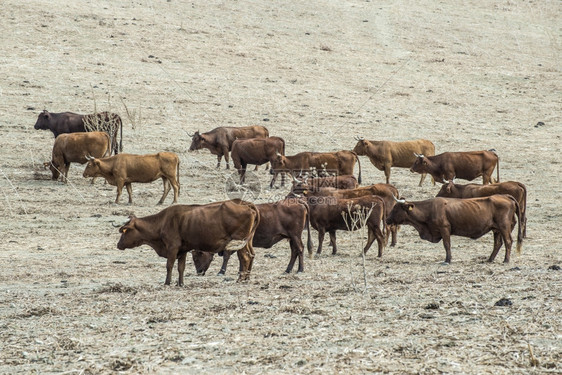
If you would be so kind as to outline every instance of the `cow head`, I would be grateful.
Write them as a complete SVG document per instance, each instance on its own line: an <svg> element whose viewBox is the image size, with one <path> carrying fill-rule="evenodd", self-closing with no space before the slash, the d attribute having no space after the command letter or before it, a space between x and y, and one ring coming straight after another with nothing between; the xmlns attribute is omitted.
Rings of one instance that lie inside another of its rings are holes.
<svg viewBox="0 0 562 375"><path fill-rule="evenodd" d="M58 167L56 166L54 161L52 160L52 161L43 163L44 169L48 169L51 171L52 175L52 180L57 181L60 175L60 171Z"/></svg>
<svg viewBox="0 0 562 375"><path fill-rule="evenodd" d="M403 199L399 199L401 200L395 198L396 202L390 213L387 218L386 223L389 225L399 225L405 223L408 219L409 214L415 207L413 203L408 203Z"/></svg>
<svg viewBox="0 0 562 375"><path fill-rule="evenodd" d="M429 159L422 154L418 154L414 153L416 157L416 159L414 163L410 169L411 172L416 173L427 173L429 172L428 167L429 169Z"/></svg>
<svg viewBox="0 0 562 375"><path fill-rule="evenodd" d="M119 228L119 233L121 233L121 237L117 244L117 249L124 250L128 248L132 248L143 245L145 243L141 233L137 227L137 223L138 219L133 215L129 216L129 221Z"/></svg>
<svg viewBox="0 0 562 375"><path fill-rule="evenodd" d="M205 274L214 258L214 254L209 252L196 251L192 251L192 256L195 268L198 275L205 275Z"/></svg>
<svg viewBox="0 0 562 375"><path fill-rule="evenodd" d="M208 143L208 142L206 138L206 134L201 134L199 133L201 132L197 131L192 135L192 142L190 146L189 151L199 150L199 149L203 148L206 143Z"/></svg>
<svg viewBox="0 0 562 375"><path fill-rule="evenodd" d="M291 173L290 175L292 179L292 185L291 192L296 195L300 195L309 190L311 188L310 187L307 181L308 177L309 176L303 177L294 177Z"/></svg>
<svg viewBox="0 0 562 375"><path fill-rule="evenodd" d="M39 114L35 126L34 124L34 129L37 130L45 130L49 129L49 125L51 120L51 114L46 110L45 110Z"/></svg>
<svg viewBox="0 0 562 375"><path fill-rule="evenodd" d="M367 150L369 143L369 141L368 141L363 138L356 137L357 142L358 141L353 150L357 155L365 155L367 154Z"/></svg>
<svg viewBox="0 0 562 375"><path fill-rule="evenodd" d="M453 180L449 181L445 180L440 190L436 196L437 197L455 197L455 191L456 189Z"/></svg>
<svg viewBox="0 0 562 375"><path fill-rule="evenodd" d="M99 159L96 159L92 157L85 157L89 160L84 171L83 176L84 177L96 177L101 176L101 170L100 165L101 163Z"/></svg>
<svg viewBox="0 0 562 375"><path fill-rule="evenodd" d="M286 157L278 152L277 152L275 156L270 160L271 164L271 170L276 171L274 172L279 172L287 169L287 161Z"/></svg>

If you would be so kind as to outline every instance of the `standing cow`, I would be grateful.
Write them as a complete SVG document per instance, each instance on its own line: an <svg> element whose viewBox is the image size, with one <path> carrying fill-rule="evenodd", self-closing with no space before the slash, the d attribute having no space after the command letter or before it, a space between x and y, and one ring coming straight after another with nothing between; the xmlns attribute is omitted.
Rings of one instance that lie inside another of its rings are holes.
<svg viewBox="0 0 562 375"><path fill-rule="evenodd" d="M483 184L489 184L494 182L492 176L493 170L497 167L497 182L500 182L499 171L499 156L492 150L486 151L456 152L447 152L434 156L416 155L416 159L410 170L419 173L430 173L436 182L444 182L444 180L452 180L456 177L470 181L482 175L483 180Z"/></svg>
<svg viewBox="0 0 562 375"><path fill-rule="evenodd" d="M527 221L526 214L526 210L527 190L525 185L521 183L513 181L504 182L487 185L469 184L464 185L456 184L452 181L445 181L437 195L437 197L463 198L471 198L488 196L498 194L508 194L512 196L517 200L520 207L523 230L523 238L526 238L526 225Z"/></svg>
<svg viewBox="0 0 562 375"><path fill-rule="evenodd" d="M219 168L222 157L224 156L226 163L226 169L230 169L229 160L229 152L231 151L233 143L236 139L259 138L266 138L270 135L268 129L262 126L250 126L246 127L218 127L208 132L204 133L195 132L193 135L187 134L192 138L192 142L188 151L198 150L202 148L208 148L212 154L217 155L217 168Z"/></svg>
<svg viewBox="0 0 562 375"><path fill-rule="evenodd" d="M318 173L334 173L337 175L353 175L355 162L357 162L359 167L358 182L361 183L361 168L360 161L356 153L346 150L334 152L303 152L290 156L286 156L279 154L271 162L271 173L287 172L294 176L306 171L314 170Z"/></svg>
<svg viewBox="0 0 562 375"><path fill-rule="evenodd" d="M464 199L450 198L436 198L424 201L408 202L399 199L387 219L387 224L405 224L413 226L419 233L420 237L435 244L442 240L446 253L445 263L451 263L450 236L455 235L476 239L491 231L494 235L494 242L493 251L487 262L492 262L495 258L503 243L506 249L504 263L509 263L512 241L511 233L518 220L517 252L520 252L522 243L521 216L519 204L511 195L493 195L488 197Z"/></svg>
<svg viewBox="0 0 562 375"><path fill-rule="evenodd" d="M92 114L83 115L70 112L55 113L51 113L45 110L39 114L34 128L37 130L49 130L54 134L55 138L64 133L72 133L89 131L89 126L95 125L96 130L104 131L108 134L111 140L111 146L110 150L115 154L123 151L122 138L122 120L118 114L107 112L99 112ZM120 131L119 147L117 143L117 132Z"/></svg>
<svg viewBox="0 0 562 375"><path fill-rule="evenodd" d="M309 219L309 208L304 200L296 199L286 199L281 201L273 203L267 203L255 205L260 215L260 221L252 241L252 246L262 248L270 248L277 243L285 239L289 240L291 251L291 256L289 264L285 272L290 274L297 258L299 259L298 272L304 272L302 232L306 227L308 234L307 243L307 247L310 253L312 248ZM195 267L198 274L204 275L213 259L213 254L193 250L192 254ZM223 262L219 274L225 274L228 261L230 256L229 252L223 252Z"/></svg>
<svg viewBox="0 0 562 375"><path fill-rule="evenodd" d="M110 139L106 132L82 132L80 133L60 134L55 140L52 152L52 158L50 162L44 163L44 166L49 168L52 173L52 180L57 180L61 175L65 183L67 182L67 177L71 161L72 162L83 164L88 162L90 156L99 158L107 155L110 151Z"/></svg>
<svg viewBox="0 0 562 375"><path fill-rule="evenodd" d="M416 159L414 153L430 156L435 155L435 146L431 141L423 139L402 142L382 141L372 141L361 138L357 138L358 141L353 150L356 154L361 156L365 155L377 169L384 171L386 179L386 183L389 184L391 171L391 167L410 168ZM423 172L418 186L421 186L425 178L426 174Z"/></svg>
<svg viewBox="0 0 562 375"><path fill-rule="evenodd" d="M129 204L132 204L132 190L131 183L135 182L146 183L154 181L159 178L162 178L164 189L164 193L158 204L162 204L169 192L172 185L174 192L174 198L173 203L177 203L180 188L179 179L179 158L175 153L169 152L162 152L155 154L143 155L125 154L121 154L102 159L90 158L83 175L85 177L103 177L110 185L117 186L117 195L115 203L118 203L121 195L123 186L126 186L129 198Z"/></svg>
<svg viewBox="0 0 562 375"><path fill-rule="evenodd" d="M235 140L232 145L231 156L234 166L238 171L240 175L240 183L244 182L247 164L252 164L256 166L271 162L271 160L275 158L278 153L284 156L285 152L285 141L279 137L269 137L265 138L261 138L239 139ZM269 187L273 187L278 174L274 174ZM281 185L283 186L285 182L285 175L282 173L282 181Z"/></svg>
<svg viewBox="0 0 562 375"><path fill-rule="evenodd" d="M256 207L251 203L239 200L233 200L201 205L177 205L169 207L154 215L138 218L132 216L128 222L119 229L121 237L117 245L118 249L123 250L140 246L146 244L153 248L159 256L167 258L165 285L170 285L172 270L176 259L178 259L178 286L183 286L185 265L187 253L192 250L214 253L228 251L237 251L240 264L240 272L238 281L247 280L250 274L254 257L252 242L256 229L259 223L259 213Z"/></svg>

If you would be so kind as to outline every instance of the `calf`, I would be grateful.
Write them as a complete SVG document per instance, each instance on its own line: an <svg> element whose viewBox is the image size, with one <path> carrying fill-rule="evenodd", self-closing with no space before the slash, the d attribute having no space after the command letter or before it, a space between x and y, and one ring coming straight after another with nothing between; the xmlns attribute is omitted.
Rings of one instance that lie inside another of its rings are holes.
<svg viewBox="0 0 562 375"><path fill-rule="evenodd" d="M159 256L167 258L165 285L170 285L172 270L176 259L178 259L178 286L183 286L185 265L187 252L194 250L213 253L233 251L237 251L240 264L240 272L238 281L249 279L254 256L252 241L259 222L259 212L253 204L239 200L233 200L202 205L177 205L169 207L154 215L138 218L131 216L129 221L118 230L122 234L117 246L120 250L137 247L146 244L153 248Z"/></svg>
<svg viewBox="0 0 562 375"><path fill-rule="evenodd" d="M170 183L174 190L174 198L173 203L177 203L180 188L179 179L179 158L175 153L169 152L162 152L155 154L144 155L122 154L116 155L106 158L99 159L93 158L90 159L83 174L84 177L104 177L110 185L117 186L117 195L115 203L118 203L121 195L123 186L126 186L129 198L129 204L132 204L132 190L131 183L135 182L146 183L154 181L159 178L162 178L164 189L164 193L158 204L162 204L170 190Z"/></svg>
<svg viewBox="0 0 562 375"><path fill-rule="evenodd" d="M353 150L358 155L363 155L367 156L373 165L379 170L384 171L386 179L386 183L389 184L390 176L392 167L410 168L416 159L414 153L430 156L435 155L435 146L431 141L423 139L402 142L382 141L371 141L361 138L357 138L357 143ZM422 173L419 186L421 186L427 173Z"/></svg>
<svg viewBox="0 0 562 375"><path fill-rule="evenodd" d="M270 162L278 154L285 155L285 141L279 137L268 137L266 138L237 139L233 142L232 147L231 155L234 166L238 171L240 175L240 183L243 183L245 178L246 168L248 164L261 165ZM269 187L273 187L278 174L274 174ZM285 182L285 177L282 173L282 186Z"/></svg>
<svg viewBox="0 0 562 375"><path fill-rule="evenodd" d="M260 126L250 126L246 127L218 127L208 132L204 133L195 132L193 135L187 134L192 138L192 142L188 151L198 150L202 148L208 148L212 154L217 155L217 168L219 168L222 157L224 156L226 163L226 168L230 169L229 160L229 152L231 151L233 143L236 139L259 138L265 138L269 136L267 128Z"/></svg>
<svg viewBox="0 0 562 375"><path fill-rule="evenodd" d="M512 241L511 233L518 219L517 253L520 253L522 243L521 216L519 204L511 195L494 195L486 197L463 199L440 197L424 201L408 202L401 200L396 204L387 219L387 224L403 224L412 225L418 232L421 238L436 244L442 239L446 254L445 263L451 263L450 236L455 235L476 239L491 231L494 235L494 242L493 251L487 262L492 262L504 242L506 249L504 263L509 263Z"/></svg>
<svg viewBox="0 0 562 375"><path fill-rule="evenodd" d="M497 155L493 150L487 151L457 152L447 152L433 156L416 155L416 159L410 170L419 173L430 173L435 181L442 182L456 178L466 179L470 181L482 175L483 180L483 184L489 184L493 182L492 174L495 167L497 166L497 183L500 179L499 174L499 159Z"/></svg>
<svg viewBox="0 0 562 375"><path fill-rule="evenodd" d="M45 110L39 114L34 128L37 130L50 130L56 138L59 134L68 133L85 132L87 131L98 130L106 132L109 136L111 141L111 146L110 150L115 154L123 151L122 138L122 120L118 114L107 112L99 112L92 114L83 115L70 112L52 113ZM119 148L117 144L117 132L120 131Z"/></svg>
<svg viewBox="0 0 562 375"><path fill-rule="evenodd" d="M71 162L83 164L88 162L88 156L99 157L105 157L110 151L110 138L105 132L89 132L87 133L80 133L60 134L55 140L52 152L52 158L50 162L44 163L45 167L50 169L52 173L52 180L58 180L60 175L64 182L67 183L67 176Z"/></svg>
<svg viewBox="0 0 562 375"><path fill-rule="evenodd" d="M526 214L526 208L527 190L525 185L521 183L513 181L504 182L488 185L468 184L466 185L456 184L452 181L445 181L436 197L464 198L471 198L488 196L498 194L508 194L514 197L520 206L523 231L523 238L526 238L526 225L527 221Z"/></svg>
<svg viewBox="0 0 562 375"><path fill-rule="evenodd" d="M260 215L260 221L253 238L252 247L269 248L284 239L289 239L291 251L291 256L289 264L285 272L290 274L297 258L299 259L298 272L304 272L303 253L304 246L301 239L302 233L306 226L308 234L307 245L310 253L312 246L309 224L309 210L308 206L304 200L292 199L287 199L273 203L267 203L255 205ZM195 267L198 274L204 275L213 259L213 254L203 252L193 251L192 254ZM219 274L225 274L230 253L224 251L223 258L223 262Z"/></svg>

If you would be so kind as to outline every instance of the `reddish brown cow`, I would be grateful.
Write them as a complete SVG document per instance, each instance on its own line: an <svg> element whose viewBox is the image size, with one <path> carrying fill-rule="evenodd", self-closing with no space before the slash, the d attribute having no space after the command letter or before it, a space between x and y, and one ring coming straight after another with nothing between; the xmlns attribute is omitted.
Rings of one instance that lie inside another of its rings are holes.
<svg viewBox="0 0 562 375"><path fill-rule="evenodd" d="M379 170L384 171L386 179L386 183L389 184L390 176L392 167L410 168L416 159L414 153L423 154L427 156L431 156L435 155L435 146L431 141L423 139L402 142L382 141L374 141L366 140L358 137L358 141L353 150L358 155L363 155L367 156L373 165ZM418 186L421 186L425 178L426 174L423 172Z"/></svg>
<svg viewBox="0 0 562 375"><path fill-rule="evenodd" d="M246 127L219 127L205 133L199 133L199 131L192 135L192 142L188 151L198 150L202 148L208 148L212 154L217 155L217 168L219 168L222 157L224 156L226 163L226 168L230 169L229 160L229 152L231 151L233 143L236 139L259 138L265 138L269 136L267 128L260 126L250 126Z"/></svg>
<svg viewBox="0 0 562 375"><path fill-rule="evenodd" d="M508 194L512 196L517 200L520 207L523 232L523 238L526 238L526 208L527 190L525 185L518 182L512 181L497 183L489 185L469 184L466 185L456 184L452 181L445 181L436 197L464 198L471 198L488 196L498 194Z"/></svg>
<svg viewBox="0 0 562 375"><path fill-rule="evenodd" d="M277 173L285 171L294 176L302 173L302 171L316 170L317 173L323 173L324 171L338 175L352 175L356 160L359 167L358 182L361 183L361 167L358 155L351 151L344 150L342 151L321 153L319 152L303 152L290 156L286 156L278 154L276 158L271 161L272 172Z"/></svg>
<svg viewBox="0 0 562 375"><path fill-rule="evenodd" d="M298 195L309 191L313 193L325 188L345 189L356 189L359 185L357 179L352 175L342 175L340 176L314 177L310 177L305 176L300 178L293 178L293 183L291 192Z"/></svg>
<svg viewBox="0 0 562 375"><path fill-rule="evenodd" d="M385 204L385 215L388 216L394 206L395 202L394 198L399 196L398 190L393 185L385 184L375 184L367 186L359 187L355 189L345 190L339 190L328 188L321 189L315 193L308 192L304 195L326 195L333 196L339 199L347 199L365 196L373 195L381 197ZM389 242L387 237L392 236L391 242L391 246L395 246L397 239L397 234L399 227L395 225L391 225L386 232L386 238L385 243Z"/></svg>
<svg viewBox="0 0 562 375"><path fill-rule="evenodd" d="M39 114L34 129L49 130L54 134L55 138L64 133L84 132L88 131L88 126L95 125L97 129L106 132L109 136L111 140L111 146L110 150L115 154L123 151L122 138L122 120L118 114L107 112L99 112L92 114L83 115L69 112L57 113L51 113L45 110ZM119 148L117 142L117 132L120 131Z"/></svg>
<svg viewBox="0 0 562 375"><path fill-rule="evenodd" d="M83 132L81 133L60 134L55 140L52 152L52 158L50 162L44 163L45 167L50 169L52 173L52 180L58 180L60 175L66 184L67 176L71 162L83 164L88 162L88 156L99 157L103 157L110 153L110 137L104 132Z"/></svg>
<svg viewBox="0 0 562 375"><path fill-rule="evenodd" d="M368 229L368 239L363 251L364 255L368 250L376 239L378 246L378 257L382 256L385 240L385 210L383 198L376 196L370 195L349 199L342 199L331 196L307 196L310 209L310 223L318 232L318 245L317 254L321 254L325 233L328 232L330 236L330 243L332 247L332 254L337 254L336 235L336 230L355 230L361 228L363 223L358 219L356 227L351 226L352 217L356 219L362 215L368 215L365 219L365 223ZM312 256L312 249L309 249L309 255Z"/></svg>
<svg viewBox="0 0 562 375"><path fill-rule="evenodd" d="M483 180L483 184L489 184L493 182L492 174L495 167L497 166L497 183L500 179L499 174L499 159L497 155L493 150L487 151L457 152L447 152L433 156L416 155L416 159L411 168L411 172L423 173L427 173L431 174L435 181L442 182L456 178L466 179L470 181L482 175Z"/></svg>
<svg viewBox="0 0 562 375"><path fill-rule="evenodd" d="M398 201L387 219L387 224L404 224L411 225L418 231L421 238L436 244L442 239L446 254L445 263L451 263L450 236L455 235L476 239L491 231L494 235L494 244L493 251L488 261L492 263L504 242L506 249L504 263L509 263L512 241L511 233L518 219L517 253L519 253L522 245L521 214L519 204L511 195L494 195L486 197L463 199L440 197L428 200L414 202Z"/></svg>
<svg viewBox="0 0 562 375"><path fill-rule="evenodd" d="M254 256L252 241L259 222L259 212L253 204L239 200L234 200L201 205L177 205L169 207L156 214L141 218L131 217L129 221L118 230L122 234L117 246L120 250L137 247L145 244L151 246L159 256L167 258L166 275L165 285L170 285L172 270L176 259L178 259L178 286L183 286L185 265L187 252L194 250L213 253L224 251L237 251L240 264L240 272L238 281L249 279Z"/></svg>
<svg viewBox="0 0 562 375"><path fill-rule="evenodd" d="M243 183L245 178L246 168L248 164L261 165L270 162L278 154L285 155L285 141L279 137L268 137L266 138L260 138L240 139L233 141L231 155L234 166L238 171L240 175L240 183ZM269 187L273 187L278 174L274 174ZM281 186L285 184L285 177L283 173Z"/></svg>
<svg viewBox="0 0 562 375"><path fill-rule="evenodd" d="M298 272L304 272L303 253L304 246L301 239L302 233L306 226L308 232L307 247L311 252L312 247L309 224L309 212L308 206L304 200L294 199L287 199L274 203L268 203L256 205L260 215L260 222L256 230L252 243L252 247L269 248L284 239L289 239L291 251L291 256L289 264L285 272L290 274L297 258L299 261ZM213 258L213 254L195 251L192 254L197 273L203 275L207 270ZM223 252L223 262L219 274L225 274L230 252Z"/></svg>
<svg viewBox="0 0 562 375"><path fill-rule="evenodd" d="M180 188L179 179L179 158L175 153L169 152L162 152L155 154L144 155L124 154L115 155L107 158L99 159L92 158L87 165L83 175L85 177L104 177L110 185L117 186L117 195L115 203L118 203L121 195L123 186L126 186L129 198L129 204L132 204L132 190L131 183L135 182L146 183L154 181L159 178L162 178L164 189L164 193L158 204L162 204L169 192L172 186L174 190L174 198L173 203L177 202Z"/></svg>

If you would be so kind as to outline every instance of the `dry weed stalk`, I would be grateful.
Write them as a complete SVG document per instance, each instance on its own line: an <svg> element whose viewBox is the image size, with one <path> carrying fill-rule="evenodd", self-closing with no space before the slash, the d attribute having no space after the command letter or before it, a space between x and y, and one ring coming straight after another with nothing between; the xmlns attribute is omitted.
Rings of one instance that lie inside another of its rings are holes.
<svg viewBox="0 0 562 375"><path fill-rule="evenodd" d="M365 246L364 238L365 238L367 227L367 221L373 210L374 204L371 205L370 209L357 205L354 207L350 202L347 206L347 212L343 210L341 214L348 230L349 231L355 231L359 230L361 241L360 239L363 272L364 292L368 290L365 260L365 253L363 250ZM352 282L354 289L356 288L352 276Z"/></svg>
<svg viewBox="0 0 562 375"><path fill-rule="evenodd" d="M141 108L139 105L138 111L138 115L136 110L129 110L122 97L120 97L120 100L122 104L125 109L125 112L129 121L131 124L133 130L139 129L142 127L141 118Z"/></svg>

